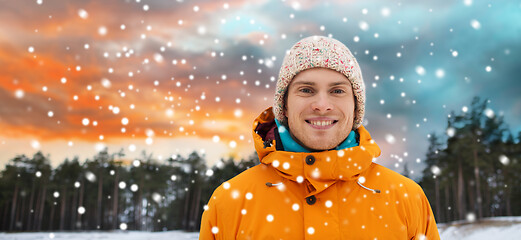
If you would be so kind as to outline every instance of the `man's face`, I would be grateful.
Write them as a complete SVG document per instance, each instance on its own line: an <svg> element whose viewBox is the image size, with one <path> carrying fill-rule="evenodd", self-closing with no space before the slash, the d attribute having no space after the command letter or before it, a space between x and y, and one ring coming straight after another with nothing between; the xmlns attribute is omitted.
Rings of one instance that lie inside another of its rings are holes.
<svg viewBox="0 0 521 240"><path fill-rule="evenodd" d="M285 115L288 119L288 123L290 131L294 139L306 148L313 150L326 150L334 148L340 144L348 135L352 129L355 109L354 98L351 85L348 79L342 74L334 70L323 68L311 68L296 75L293 79L288 88L285 110Z"/></svg>

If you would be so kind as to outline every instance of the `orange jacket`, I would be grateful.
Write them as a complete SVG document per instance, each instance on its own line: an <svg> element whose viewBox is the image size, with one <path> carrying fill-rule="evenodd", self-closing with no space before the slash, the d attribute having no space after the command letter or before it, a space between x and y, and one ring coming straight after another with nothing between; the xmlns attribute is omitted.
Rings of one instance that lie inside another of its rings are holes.
<svg viewBox="0 0 521 240"><path fill-rule="evenodd" d="M299 153L276 150L276 142L266 138L265 125L274 125L272 109L267 109L255 120L253 136L261 164L247 170L218 187L214 192L203 214L199 239L336 239L440 239L431 208L420 186L413 181L371 161L380 155L380 150L363 126L358 128L359 138L359 146L346 149L307 153Z"/></svg>

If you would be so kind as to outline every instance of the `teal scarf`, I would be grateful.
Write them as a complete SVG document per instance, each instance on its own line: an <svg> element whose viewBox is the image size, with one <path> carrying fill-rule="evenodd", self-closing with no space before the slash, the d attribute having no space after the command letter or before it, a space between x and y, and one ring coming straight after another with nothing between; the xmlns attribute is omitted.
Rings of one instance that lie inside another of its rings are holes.
<svg viewBox="0 0 521 240"><path fill-rule="evenodd" d="M279 123L279 121L275 119L276 125L277 125L280 138L285 151L294 152L305 152L310 153L311 151L305 148L299 144L292 138L290 133L286 127ZM337 150L345 149L353 147L358 146L358 142L356 140L356 133L353 129L346 139L339 145L334 149Z"/></svg>

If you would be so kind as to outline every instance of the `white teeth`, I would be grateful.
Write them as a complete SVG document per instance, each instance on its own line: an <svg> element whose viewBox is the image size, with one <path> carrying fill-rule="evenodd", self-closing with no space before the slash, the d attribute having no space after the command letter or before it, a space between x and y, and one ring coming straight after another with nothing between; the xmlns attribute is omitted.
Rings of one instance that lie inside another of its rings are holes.
<svg viewBox="0 0 521 240"><path fill-rule="evenodd" d="M321 126L327 126L332 124L334 122L331 120L327 120L329 121L309 121L312 125Z"/></svg>

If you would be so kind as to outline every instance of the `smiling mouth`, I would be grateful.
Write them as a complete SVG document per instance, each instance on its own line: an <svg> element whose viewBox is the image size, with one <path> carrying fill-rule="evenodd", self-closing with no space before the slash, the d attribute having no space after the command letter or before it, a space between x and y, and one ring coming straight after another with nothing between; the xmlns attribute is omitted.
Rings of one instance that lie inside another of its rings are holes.
<svg viewBox="0 0 521 240"><path fill-rule="evenodd" d="M310 124L314 126L325 127L330 126L338 122L338 120L319 120L315 121L305 120L308 124Z"/></svg>

